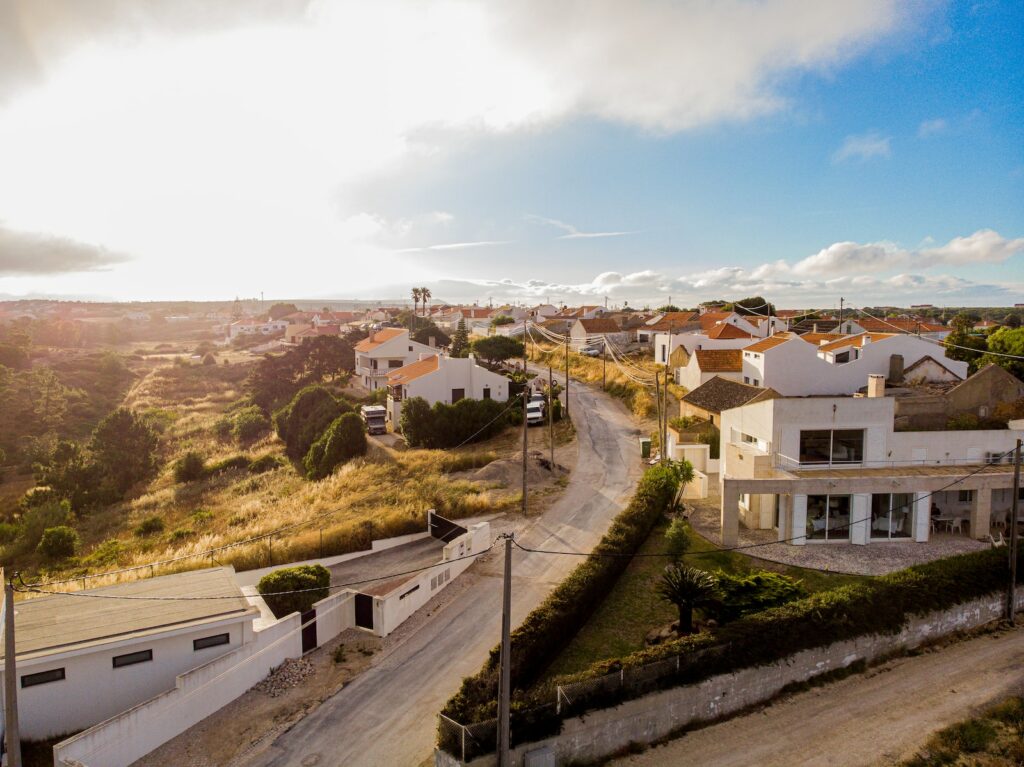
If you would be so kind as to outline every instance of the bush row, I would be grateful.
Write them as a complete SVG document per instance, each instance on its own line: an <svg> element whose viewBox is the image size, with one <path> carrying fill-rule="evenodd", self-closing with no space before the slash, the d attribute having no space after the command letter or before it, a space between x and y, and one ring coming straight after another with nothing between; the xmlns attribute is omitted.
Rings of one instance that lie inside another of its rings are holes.
<svg viewBox="0 0 1024 767"><path fill-rule="evenodd" d="M653 526L672 501L678 488L678 476L668 467L653 467L646 472L628 506L619 514L592 553L530 614L511 635L511 673L513 690L527 688L540 676L600 604L649 534ZM445 715L463 723L485 720L495 715L499 656L499 648L494 648L482 671L464 680L459 692L448 701L443 711Z"/></svg>
<svg viewBox="0 0 1024 767"><path fill-rule="evenodd" d="M501 431L504 427L521 416L521 408L509 408L507 415L502 415L508 404L489 399L463 399L450 406L437 401L432 408L423 398L413 397L406 400L403 404L400 422L402 433L410 447L437 449L454 447L468 441L477 441L486 439Z"/></svg>

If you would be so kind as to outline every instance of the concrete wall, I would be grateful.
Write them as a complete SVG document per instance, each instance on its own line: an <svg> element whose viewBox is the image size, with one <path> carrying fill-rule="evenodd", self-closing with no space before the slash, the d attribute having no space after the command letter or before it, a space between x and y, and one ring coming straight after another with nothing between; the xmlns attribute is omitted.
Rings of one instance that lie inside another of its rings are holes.
<svg viewBox="0 0 1024 767"><path fill-rule="evenodd" d="M554 755L554 764L601 761L632 743L649 744L688 724L718 719L771 699L787 685L807 681L822 674L845 668L860 660L870 662L902 649L911 649L955 632L969 630L1002 618L1004 610L1004 595L996 594L945 610L911 619L903 630L895 635L871 635L795 654L770 665L751 668L715 677L694 685L675 688L626 702L616 707L589 712L583 716L565 720L560 735L541 741L518 746L512 750L512 765L525 767L528 754L533 759L546 751ZM457 766L459 762L438 750L434 764L445 767ZM493 754L469 762L472 767L489 767L497 762ZM1017 611L1024 607L1024 594L1018 593Z"/></svg>
<svg viewBox="0 0 1024 767"><path fill-rule="evenodd" d="M65 679L17 690L22 738L44 739L89 727L142 702L173 686L177 675L238 648L252 636L252 615L243 619L236 618L162 634L158 637L143 637L36 659L18 659L18 677L61 668L65 668ZM113 668L112 657L152 649L153 660L117 668ZM194 651L192 643L194 639L223 633L229 633L229 644Z"/></svg>

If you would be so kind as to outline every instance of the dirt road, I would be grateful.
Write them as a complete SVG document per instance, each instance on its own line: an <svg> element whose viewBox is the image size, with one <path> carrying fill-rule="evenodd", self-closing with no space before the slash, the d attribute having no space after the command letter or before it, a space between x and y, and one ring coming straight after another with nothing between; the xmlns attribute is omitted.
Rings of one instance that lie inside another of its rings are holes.
<svg viewBox="0 0 1024 767"><path fill-rule="evenodd" d="M1024 690L1024 627L959 642L915 657L901 658L838 682L789 697L762 710L702 729L639 755L611 762L617 767L685 767L691 765L703 767L783 767L855 767L897 764L915 753L934 732L973 713L975 709Z"/></svg>
<svg viewBox="0 0 1024 767"><path fill-rule="evenodd" d="M437 712L466 676L479 669L490 649L497 643L500 626L501 555L493 553L483 557L459 578L459 597L436 609L417 631L382 655L371 668L269 745L264 752L242 763L252 767L341 767L419 765L430 757L435 740ZM599 392L573 383L570 407L577 434L579 456L566 490L556 502L520 536L527 546L590 550L631 495L642 470L638 457L637 429L623 405ZM577 558L515 552L513 563L513 625L517 625L578 562Z"/></svg>

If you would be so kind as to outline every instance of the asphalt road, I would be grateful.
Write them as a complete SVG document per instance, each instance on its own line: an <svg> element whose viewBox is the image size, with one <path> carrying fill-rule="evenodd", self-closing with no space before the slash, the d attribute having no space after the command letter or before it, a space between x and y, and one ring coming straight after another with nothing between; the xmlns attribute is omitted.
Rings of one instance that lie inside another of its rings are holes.
<svg viewBox="0 0 1024 767"><path fill-rule="evenodd" d="M353 682L275 740L263 752L245 763L249 767L342 767L420 765L431 756L436 737L436 714L466 676L477 671L499 638L502 558L495 548L460 577L459 597L435 609L419 627ZM598 391L573 382L570 407L577 434L579 456L566 490L545 514L516 535L526 547L590 550L629 498L643 470L638 456L637 427L622 404ZM529 554L515 550L513 565L513 626L517 625L577 563L578 557Z"/></svg>
<svg viewBox="0 0 1024 767"><path fill-rule="evenodd" d="M612 762L617 767L745 767L758 764L767 767L868 767L896 765L913 756L935 731L975 714L980 708L1024 691L1024 627L967 640L920 656L900 658L838 682L792 696L759 711L698 730L639 755Z"/></svg>

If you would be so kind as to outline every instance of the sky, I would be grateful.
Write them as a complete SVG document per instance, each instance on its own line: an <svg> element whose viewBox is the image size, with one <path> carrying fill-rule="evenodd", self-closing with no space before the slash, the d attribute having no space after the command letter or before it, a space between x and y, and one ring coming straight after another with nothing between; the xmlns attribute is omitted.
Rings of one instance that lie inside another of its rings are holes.
<svg viewBox="0 0 1024 767"><path fill-rule="evenodd" d="M0 5L0 296L52 296L123 300L269 298L406 298L412 286L428 286L436 300L659 304L764 295L781 307L801 308L888 304L1005 305L1024 301L1024 5L1019 2L935 2L762 0L478 3L424 0L327 1L230 0L8 0Z"/></svg>

